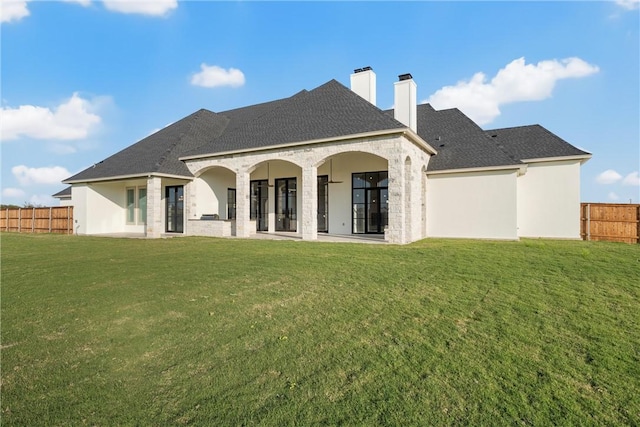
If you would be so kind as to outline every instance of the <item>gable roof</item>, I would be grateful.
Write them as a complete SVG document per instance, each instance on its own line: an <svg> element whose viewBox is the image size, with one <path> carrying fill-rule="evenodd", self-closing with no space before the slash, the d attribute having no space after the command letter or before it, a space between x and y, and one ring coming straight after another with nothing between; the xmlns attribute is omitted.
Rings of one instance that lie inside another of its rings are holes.
<svg viewBox="0 0 640 427"><path fill-rule="evenodd" d="M521 160L559 157L578 156L591 156L588 152L578 149L561 138L541 126L537 125L533 125L490 130L488 130L484 133L498 143L499 147L514 157Z"/></svg>
<svg viewBox="0 0 640 427"><path fill-rule="evenodd" d="M62 182L73 183L150 175L159 175L189 178L193 177L183 160L217 154L327 139L341 139L352 135L408 129L405 125L395 119L392 110L382 111L334 79L310 91L303 90L290 97L217 113L202 109L170 125ZM517 167L523 164L521 160L526 159L584 155L589 154L572 146L565 141L538 125L485 131L458 109L435 110L430 104L417 105L417 135L437 150L437 154L432 156L428 165L429 172L476 168Z"/></svg>
<svg viewBox="0 0 640 427"><path fill-rule="evenodd" d="M67 186L66 188L52 195L52 197L57 198L64 199L71 198L72 194L72 188L71 186Z"/></svg>
<svg viewBox="0 0 640 427"><path fill-rule="evenodd" d="M438 150L438 154L430 158L427 171L439 171L455 169L479 168L522 165L520 161L499 148L484 132L478 125L456 108L443 110L435 110L430 104L420 104L417 109L417 130L419 135Z"/></svg>
<svg viewBox="0 0 640 427"><path fill-rule="evenodd" d="M341 137L369 132L407 128L405 126L335 80L332 80L310 91L303 91L278 103L269 109L265 109L264 114L253 114L253 120L238 117L239 109L220 113L230 118L231 124L223 135L192 151L185 152L184 157L198 156L308 141Z"/></svg>
<svg viewBox="0 0 640 427"><path fill-rule="evenodd" d="M193 177L186 165L177 158L185 150L194 149L204 143L209 139L221 135L230 119L204 109L201 109L130 146L85 170L63 181L67 183L87 181L108 178L143 175L152 173L187 177Z"/></svg>

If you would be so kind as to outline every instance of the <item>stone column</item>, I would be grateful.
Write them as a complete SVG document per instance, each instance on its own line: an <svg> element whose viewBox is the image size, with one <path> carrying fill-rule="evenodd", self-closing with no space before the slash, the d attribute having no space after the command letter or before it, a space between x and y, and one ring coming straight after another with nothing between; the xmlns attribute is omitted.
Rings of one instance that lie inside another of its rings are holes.
<svg viewBox="0 0 640 427"><path fill-rule="evenodd" d="M312 165L308 166L305 166L302 171L302 236L303 240L317 240L317 168Z"/></svg>
<svg viewBox="0 0 640 427"><path fill-rule="evenodd" d="M250 174L248 170L240 168L236 174L236 237L248 238L252 232L250 225Z"/></svg>
<svg viewBox="0 0 640 427"><path fill-rule="evenodd" d="M388 189L389 208L388 219L388 232L387 234L389 243L400 244L405 244L405 174L405 163L401 151L388 157L388 174L389 178Z"/></svg>
<svg viewBox="0 0 640 427"><path fill-rule="evenodd" d="M162 235L163 227L162 192L162 183L161 178L153 176L147 177L147 207L146 230L146 236L150 238L158 238Z"/></svg>

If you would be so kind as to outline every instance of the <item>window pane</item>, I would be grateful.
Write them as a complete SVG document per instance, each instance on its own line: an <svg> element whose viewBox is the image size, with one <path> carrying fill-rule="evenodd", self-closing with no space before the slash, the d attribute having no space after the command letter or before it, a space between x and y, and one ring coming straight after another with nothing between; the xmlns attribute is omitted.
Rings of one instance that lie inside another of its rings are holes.
<svg viewBox="0 0 640 427"><path fill-rule="evenodd" d="M135 222L135 190L133 189L128 189L126 190L127 194L127 223L131 223Z"/></svg>
<svg viewBox="0 0 640 427"><path fill-rule="evenodd" d="M236 219L236 190L229 187L228 191L227 208L227 219ZM252 198L252 203L253 201L253 196Z"/></svg>
<svg viewBox="0 0 640 427"><path fill-rule="evenodd" d="M365 179L365 174L359 173L354 173L353 176L353 188L363 188L366 186Z"/></svg>
<svg viewBox="0 0 640 427"><path fill-rule="evenodd" d="M384 171L379 173L377 186L380 187L388 187L388 172Z"/></svg>
<svg viewBox="0 0 640 427"><path fill-rule="evenodd" d="M146 188L139 188L138 191L138 223L142 224L146 224L147 212L147 192Z"/></svg>
<svg viewBox="0 0 640 427"><path fill-rule="evenodd" d="M366 187L376 187L378 180L378 173L376 172L368 172L365 177L366 181Z"/></svg>
<svg viewBox="0 0 640 427"><path fill-rule="evenodd" d="M353 192L353 202L354 204L359 203L364 203L365 201L365 190L363 189L354 189Z"/></svg>

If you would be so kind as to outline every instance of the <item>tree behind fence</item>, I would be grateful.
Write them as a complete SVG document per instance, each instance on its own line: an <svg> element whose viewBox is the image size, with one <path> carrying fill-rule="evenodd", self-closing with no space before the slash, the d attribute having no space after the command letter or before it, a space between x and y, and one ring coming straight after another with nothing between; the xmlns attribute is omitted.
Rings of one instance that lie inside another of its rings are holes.
<svg viewBox="0 0 640 427"><path fill-rule="evenodd" d="M60 206L58 207L18 208L13 208L3 209L0 218L0 230L8 232L33 233L48 233L73 234L73 206Z"/></svg>
<svg viewBox="0 0 640 427"><path fill-rule="evenodd" d="M640 243L640 204L622 204L600 203L581 203L581 235L584 240L599 240L632 243Z"/></svg>

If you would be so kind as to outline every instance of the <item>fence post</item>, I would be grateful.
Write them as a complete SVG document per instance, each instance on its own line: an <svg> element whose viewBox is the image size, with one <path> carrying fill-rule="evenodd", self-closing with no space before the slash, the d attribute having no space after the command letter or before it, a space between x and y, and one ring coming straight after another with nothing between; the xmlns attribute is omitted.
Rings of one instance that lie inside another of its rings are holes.
<svg viewBox="0 0 640 427"><path fill-rule="evenodd" d="M49 207L49 233L51 233L52 229L52 207Z"/></svg>
<svg viewBox="0 0 640 427"><path fill-rule="evenodd" d="M586 214L587 223L587 241L589 241L591 240L590 215L590 205L588 202L586 206L587 210L587 216Z"/></svg>
<svg viewBox="0 0 640 427"><path fill-rule="evenodd" d="M639 243L640 245L640 205L638 205L637 209L636 220L638 221L637 224L637 238L636 243Z"/></svg>
<svg viewBox="0 0 640 427"><path fill-rule="evenodd" d="M71 234L70 231L70 224L72 224L72 220L70 210L71 212L71 210L70 206L67 206L67 233L68 235Z"/></svg>
<svg viewBox="0 0 640 427"><path fill-rule="evenodd" d="M36 207L32 208L32 225L31 230L32 228L32 234L35 233L35 211Z"/></svg>
<svg viewBox="0 0 640 427"><path fill-rule="evenodd" d="M21 213L22 209L23 208L19 208L18 211L18 232L21 233L22 217Z"/></svg>
<svg viewBox="0 0 640 427"><path fill-rule="evenodd" d="M7 219L6 228L7 233L9 230L9 208L7 208L6 211L6 221Z"/></svg>

